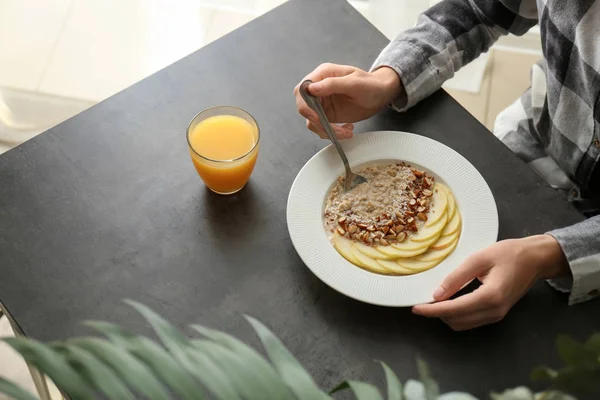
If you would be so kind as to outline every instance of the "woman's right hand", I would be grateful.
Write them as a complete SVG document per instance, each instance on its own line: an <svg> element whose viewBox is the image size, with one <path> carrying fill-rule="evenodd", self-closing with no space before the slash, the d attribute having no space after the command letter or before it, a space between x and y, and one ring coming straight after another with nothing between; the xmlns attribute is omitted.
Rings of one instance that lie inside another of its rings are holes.
<svg viewBox="0 0 600 400"><path fill-rule="evenodd" d="M353 123L369 118L401 94L403 90L400 78L394 70L385 66L372 72L367 72L358 68L350 66L326 63L321 65L303 79L309 79L314 82L307 88L311 94L320 98L325 112L334 129L337 136L342 139L353 137ZM308 129L316 133L323 138L327 138L316 114L305 102L299 94L299 83L294 90L298 112L305 117ZM335 123L344 123L341 127Z"/></svg>

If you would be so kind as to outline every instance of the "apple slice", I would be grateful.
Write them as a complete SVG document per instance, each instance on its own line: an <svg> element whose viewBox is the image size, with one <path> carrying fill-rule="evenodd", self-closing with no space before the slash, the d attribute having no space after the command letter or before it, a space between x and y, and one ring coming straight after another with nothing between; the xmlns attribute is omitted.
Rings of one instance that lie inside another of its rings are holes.
<svg viewBox="0 0 600 400"><path fill-rule="evenodd" d="M425 228L436 224L442 217L446 212L448 205L448 196L446 195L446 191L437 184L432 188L433 194L430 199L432 206L427 214L428 219L425 224Z"/></svg>
<svg viewBox="0 0 600 400"><path fill-rule="evenodd" d="M448 220L448 216L444 208L444 212L435 224L429 226L425 226L421 227L418 231L408 239L415 242L424 242L428 241L432 238L440 235ZM396 246L393 243L392 246Z"/></svg>
<svg viewBox="0 0 600 400"><path fill-rule="evenodd" d="M390 245L396 249L402 251L409 252L422 249L427 247L429 241L422 242L418 241L413 241L410 237L402 242L398 243L392 242ZM380 249L388 246L377 246L378 251L382 252L385 251Z"/></svg>
<svg viewBox="0 0 600 400"><path fill-rule="evenodd" d="M356 265L360 265L352 253L352 242L344 237L336 233L333 238L333 242L334 246L340 255L341 255L347 260Z"/></svg>
<svg viewBox="0 0 600 400"><path fill-rule="evenodd" d="M453 243L443 249L439 250L435 250L431 249L421 255L415 257L415 260L427 262L425 261L435 261L437 260L441 262L444 259L455 249L459 241L457 236Z"/></svg>
<svg viewBox="0 0 600 400"><path fill-rule="evenodd" d="M375 259L368 256L363 253L353 244L352 247L352 253L355 258L358 262L358 265L371 272L382 274L387 274L390 272L380 264Z"/></svg>
<svg viewBox="0 0 600 400"><path fill-rule="evenodd" d="M424 253L428 250L429 246L436 242L440 236L440 232L438 232L438 235L430 238L427 242L420 242L424 245L420 248L412 250L407 250L397 249L394 245L386 246L382 246L378 247L378 250L394 259L401 258L407 258L416 256L420 255Z"/></svg>
<svg viewBox="0 0 600 400"><path fill-rule="evenodd" d="M413 259L399 259L396 263L404 268L411 270L413 274L425 271L432 268L441 262L439 260L425 261L420 261Z"/></svg>
<svg viewBox="0 0 600 400"><path fill-rule="evenodd" d="M454 217L456 210L456 202L454 197L452 193L448 187L442 184L437 183L435 187L439 187L444 190L447 196L448 200L448 212L449 220L450 220Z"/></svg>
<svg viewBox="0 0 600 400"><path fill-rule="evenodd" d="M431 250L441 250L451 245L458 239L459 234L458 230L452 234L446 236L442 236L432 245L430 247Z"/></svg>
<svg viewBox="0 0 600 400"><path fill-rule="evenodd" d="M379 259L388 260L394 257L377 250L380 248L386 246L380 246L372 247L359 242L354 242L353 240L353 245L360 251L364 254L370 257L375 259Z"/></svg>
<svg viewBox="0 0 600 400"><path fill-rule="evenodd" d="M449 221L442 231L442 236L450 236L457 232L460 232L460 229L462 225L462 219L460 215L460 213L457 208L453 218Z"/></svg>
<svg viewBox="0 0 600 400"><path fill-rule="evenodd" d="M414 274L416 271L406 268L401 265L395 261L383 260L377 260L380 265L381 263L381 265L392 273L398 275L407 275Z"/></svg>

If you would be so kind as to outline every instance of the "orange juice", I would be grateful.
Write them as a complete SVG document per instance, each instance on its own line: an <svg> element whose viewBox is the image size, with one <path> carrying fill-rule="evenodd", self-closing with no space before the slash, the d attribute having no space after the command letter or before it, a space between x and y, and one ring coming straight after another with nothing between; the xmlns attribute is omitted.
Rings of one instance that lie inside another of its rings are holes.
<svg viewBox="0 0 600 400"><path fill-rule="evenodd" d="M220 194L231 194L240 190L247 182L254 168L258 153L259 130L255 122L249 115L250 119L235 115L211 115L203 120L201 112L192 122L188 131L188 141L193 163L199 175L210 189ZM238 114L244 111L236 109ZM194 121L199 120L194 127Z"/></svg>

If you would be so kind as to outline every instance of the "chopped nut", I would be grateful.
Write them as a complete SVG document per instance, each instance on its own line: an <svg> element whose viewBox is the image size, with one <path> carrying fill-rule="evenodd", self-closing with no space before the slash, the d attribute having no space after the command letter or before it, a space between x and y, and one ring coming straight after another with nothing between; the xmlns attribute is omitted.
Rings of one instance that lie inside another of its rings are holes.
<svg viewBox="0 0 600 400"><path fill-rule="evenodd" d="M412 198L409 202L409 205L412 207L416 206L417 202L417 200L413 198L413 200Z"/></svg>
<svg viewBox="0 0 600 400"><path fill-rule="evenodd" d="M340 218L339 217L338 222L339 224L343 224L347 221L347 217L345 216L344 216Z"/></svg>
<svg viewBox="0 0 600 400"><path fill-rule="evenodd" d="M412 224L414 222L414 218L413 217L409 217L411 218L408 218L407 222L408 224Z"/></svg>
<svg viewBox="0 0 600 400"><path fill-rule="evenodd" d="M401 219L402 218L402 214L398 211L396 211L395 214L398 219Z"/></svg>
<svg viewBox="0 0 600 400"><path fill-rule="evenodd" d="M366 229L368 225L364 223L358 223L357 226L362 229Z"/></svg>
<svg viewBox="0 0 600 400"><path fill-rule="evenodd" d="M414 216L415 214L413 211L409 210L406 211L406 215L408 215L410 217Z"/></svg>
<svg viewBox="0 0 600 400"><path fill-rule="evenodd" d="M418 178L420 178L423 176L424 172L416 169L412 169L413 174Z"/></svg>
<svg viewBox="0 0 600 400"><path fill-rule="evenodd" d="M422 221L426 221L427 220L427 216L422 212L420 212L417 214L417 218Z"/></svg>
<svg viewBox="0 0 600 400"><path fill-rule="evenodd" d="M380 230L385 234L387 234L389 232L390 228L389 226L385 226Z"/></svg>
<svg viewBox="0 0 600 400"><path fill-rule="evenodd" d="M399 233L396 239L399 242L401 242L405 240L407 236L405 232L401 232L400 235Z"/></svg>
<svg viewBox="0 0 600 400"><path fill-rule="evenodd" d="M396 240L396 236L392 235L387 235L383 238L387 240L387 241L391 241Z"/></svg>
<svg viewBox="0 0 600 400"><path fill-rule="evenodd" d="M417 212L419 213L423 213L424 212L426 208L423 206L421 206L417 208Z"/></svg>
<svg viewBox="0 0 600 400"><path fill-rule="evenodd" d="M337 232L341 235L345 235L346 232L345 231L342 227L338 226L337 228Z"/></svg>
<svg viewBox="0 0 600 400"><path fill-rule="evenodd" d="M397 176L397 172L394 170L389 170L387 171L388 175L389 175L393 177L396 177Z"/></svg>
<svg viewBox="0 0 600 400"><path fill-rule="evenodd" d="M355 225L350 225L348 228L348 232L350 232L352 234L356 233L358 231L358 227Z"/></svg>
<svg viewBox="0 0 600 400"><path fill-rule="evenodd" d="M386 246L390 245L389 244L384 238L382 238L379 240L381 245Z"/></svg>
<svg viewBox="0 0 600 400"><path fill-rule="evenodd" d="M376 227L373 225L369 225L366 229L370 232L372 232L376 230Z"/></svg>
<svg viewBox="0 0 600 400"><path fill-rule="evenodd" d="M426 190L423 190L423 195L427 197L431 197L433 194L434 193L430 190L428 189L424 189Z"/></svg>
<svg viewBox="0 0 600 400"><path fill-rule="evenodd" d="M393 229L396 233L397 234L405 229L405 225L407 224L399 224L395 226L394 227Z"/></svg>

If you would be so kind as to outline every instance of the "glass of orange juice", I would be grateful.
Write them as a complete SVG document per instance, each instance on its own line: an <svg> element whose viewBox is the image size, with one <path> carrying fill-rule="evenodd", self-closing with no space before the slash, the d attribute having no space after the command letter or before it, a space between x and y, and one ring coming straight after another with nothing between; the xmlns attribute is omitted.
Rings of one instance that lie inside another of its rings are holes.
<svg viewBox="0 0 600 400"><path fill-rule="evenodd" d="M250 114L239 108L230 106L215 106L202 111L195 116L190 123L187 130L187 138L189 149L193 163L198 173L208 188L216 193L226 195L236 193L244 187L249 179L255 165L259 149L260 132L257 122Z"/></svg>

